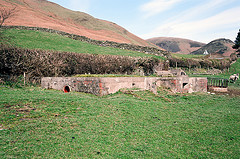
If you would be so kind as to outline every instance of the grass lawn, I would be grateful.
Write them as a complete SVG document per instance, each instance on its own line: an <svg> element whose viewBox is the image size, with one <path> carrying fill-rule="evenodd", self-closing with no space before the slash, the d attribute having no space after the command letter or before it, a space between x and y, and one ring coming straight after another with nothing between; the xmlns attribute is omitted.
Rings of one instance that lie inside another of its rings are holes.
<svg viewBox="0 0 240 159"><path fill-rule="evenodd" d="M89 44L89 43L71 39L57 34L50 33L38 31L24 30L11 29L7 29L2 31L6 37L8 37L9 40L11 44L21 48L34 49L50 50L57 51L72 52L81 53L96 54L117 55L127 56L138 57L153 57L163 59L164 57L157 56L143 53L134 51L118 49L118 48L107 47L103 47L95 45Z"/></svg>
<svg viewBox="0 0 240 159"><path fill-rule="evenodd" d="M158 97L148 91L140 92L136 92L137 96L128 95L120 92L113 95L101 97L83 93L73 92L66 94L60 91L50 90L45 90L37 87L21 88L9 88L2 84L0 87L0 154L1 158L112 158L240 158L240 137L239 133L240 121L240 98L219 95L199 94L170 94L164 91L159 92L162 97Z"/></svg>
<svg viewBox="0 0 240 159"><path fill-rule="evenodd" d="M176 58L194 58L197 59L202 58L206 55L200 55L188 54L184 54L172 53L172 56Z"/></svg>

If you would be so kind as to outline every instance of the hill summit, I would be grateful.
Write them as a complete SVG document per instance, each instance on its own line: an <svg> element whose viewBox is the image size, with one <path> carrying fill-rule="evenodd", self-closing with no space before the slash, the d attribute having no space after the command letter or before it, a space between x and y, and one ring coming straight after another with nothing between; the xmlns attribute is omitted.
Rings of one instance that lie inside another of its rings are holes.
<svg viewBox="0 0 240 159"><path fill-rule="evenodd" d="M147 41L151 42L156 45L166 50L174 53L189 54L189 53L198 49L205 45L204 43L194 41L186 39L181 38L169 37L157 37L155 38L147 39Z"/></svg>
<svg viewBox="0 0 240 159"><path fill-rule="evenodd" d="M111 41L121 43L125 43L144 46L157 47L152 44L144 40L129 32L125 29L115 23L95 18L88 14L82 12L69 10L55 3L44 0L0 0L1 7L7 8L11 8L16 7L17 11L14 16L9 19L5 24L6 25L22 26L37 27L48 28L63 31L68 33L75 34L87 37L91 39L105 41Z"/></svg>
<svg viewBox="0 0 240 159"><path fill-rule="evenodd" d="M191 52L191 54L202 54L206 51L210 54L220 54L224 56L229 56L236 51L231 47L234 45L234 42L229 39L221 38L219 39L214 40L209 43L205 45L199 49L195 51Z"/></svg>

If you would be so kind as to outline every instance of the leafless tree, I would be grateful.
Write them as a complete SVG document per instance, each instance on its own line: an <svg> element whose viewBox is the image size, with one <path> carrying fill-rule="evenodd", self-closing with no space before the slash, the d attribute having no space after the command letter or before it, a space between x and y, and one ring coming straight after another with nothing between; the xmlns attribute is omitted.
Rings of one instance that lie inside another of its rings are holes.
<svg viewBox="0 0 240 159"><path fill-rule="evenodd" d="M0 7L0 27L2 27L2 26L6 20L13 16L15 15L13 14L15 14L17 10L16 11L16 7L12 8L6 8L2 7L1 9Z"/></svg>

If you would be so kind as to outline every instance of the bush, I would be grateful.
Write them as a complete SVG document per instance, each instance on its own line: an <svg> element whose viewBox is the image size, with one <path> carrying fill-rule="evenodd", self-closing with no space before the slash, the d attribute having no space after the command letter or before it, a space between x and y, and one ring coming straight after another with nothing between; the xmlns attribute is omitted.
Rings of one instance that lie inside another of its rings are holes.
<svg viewBox="0 0 240 159"><path fill-rule="evenodd" d="M232 53L230 56L231 61L237 61L237 57L236 53Z"/></svg>
<svg viewBox="0 0 240 159"><path fill-rule="evenodd" d="M57 52L37 50L33 50L17 48L9 47L2 47L0 50L1 57L0 58L0 74L11 75L21 75L25 72L30 78L34 77L61 76L71 76L75 74L113 74L130 74L134 72L140 66L142 66L146 75L152 74L154 66L158 64L160 61L159 59L149 58L140 58L124 56L104 55L84 54L64 52Z"/></svg>
<svg viewBox="0 0 240 159"><path fill-rule="evenodd" d="M189 68L194 68L198 67L198 69L201 65L201 68L214 68L224 70L229 68L231 63L231 60L227 59L217 60L219 59L210 59L198 60L182 58L182 59L175 58L171 58L170 61L170 67L176 67L176 63L178 67Z"/></svg>

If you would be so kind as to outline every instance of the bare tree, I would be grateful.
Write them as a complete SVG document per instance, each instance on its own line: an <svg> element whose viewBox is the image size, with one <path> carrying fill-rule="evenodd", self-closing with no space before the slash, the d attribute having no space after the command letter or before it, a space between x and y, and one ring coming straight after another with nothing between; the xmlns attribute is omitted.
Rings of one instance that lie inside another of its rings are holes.
<svg viewBox="0 0 240 159"><path fill-rule="evenodd" d="M14 16L15 12L16 14L16 7L12 8L0 8L0 28L1 28L5 21L11 17Z"/></svg>

